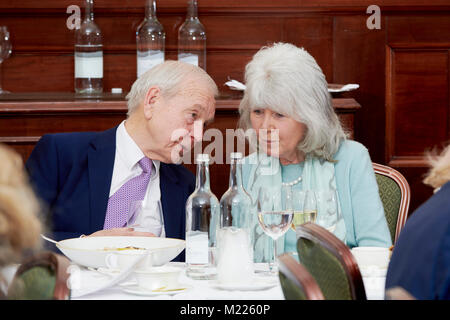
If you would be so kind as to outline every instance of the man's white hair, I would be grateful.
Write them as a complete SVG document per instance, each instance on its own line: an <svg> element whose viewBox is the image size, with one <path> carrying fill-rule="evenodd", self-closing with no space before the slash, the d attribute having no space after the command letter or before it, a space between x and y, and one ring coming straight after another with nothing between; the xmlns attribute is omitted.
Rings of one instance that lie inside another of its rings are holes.
<svg viewBox="0 0 450 320"><path fill-rule="evenodd" d="M245 130L251 128L250 113L255 108L269 109L289 117L306 125L307 130L304 138L300 143L298 147L300 151L329 161L333 160L333 156L337 151L341 142L346 136L338 117L333 108L325 76L313 57L306 50L287 43L276 43L271 46L261 48L247 65L245 71L245 79L246 89L239 108L240 115L239 126Z"/></svg>
<svg viewBox="0 0 450 320"><path fill-rule="evenodd" d="M168 60L163 63L157 65L152 68L140 76L133 84L130 91L126 97L127 101L128 109L127 115L130 116L138 107L143 101L149 88L153 86L157 86L161 90L161 94L167 98L171 98L181 91L183 82L188 79L199 80L203 81L200 85L206 84L212 92L214 96L218 96L218 89L213 79L202 69L193 65L179 61Z"/></svg>

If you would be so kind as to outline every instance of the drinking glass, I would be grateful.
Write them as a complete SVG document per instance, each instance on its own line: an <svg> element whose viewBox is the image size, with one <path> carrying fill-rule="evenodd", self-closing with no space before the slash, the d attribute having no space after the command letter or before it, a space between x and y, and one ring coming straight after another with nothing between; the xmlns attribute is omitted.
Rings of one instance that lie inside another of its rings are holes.
<svg viewBox="0 0 450 320"><path fill-rule="evenodd" d="M310 222L315 223L317 218L317 192L313 190L308 190L306 191L305 192L305 197L303 209L304 217L304 222Z"/></svg>
<svg viewBox="0 0 450 320"><path fill-rule="evenodd" d="M309 190L302 190L292 189L292 196L293 214L294 212L293 221L291 227L295 231L298 226L307 222L315 222L317 215L317 210L316 195L315 191Z"/></svg>
<svg viewBox="0 0 450 320"><path fill-rule="evenodd" d="M3 61L9 57L12 51L12 47L10 39L10 35L7 27L5 26L0 26L0 94L1 94L9 93L9 91L3 90L2 87L2 71L1 69Z"/></svg>
<svg viewBox="0 0 450 320"><path fill-rule="evenodd" d="M273 241L273 257L271 262L269 263L270 273L275 275L277 272L276 260L277 258L277 251L276 240L284 234L288 230L292 223L293 216L292 197L292 192L291 187L284 187L278 192L274 192L274 190L270 188L261 187L258 194L257 205L258 221L265 234L271 237Z"/></svg>
<svg viewBox="0 0 450 320"><path fill-rule="evenodd" d="M127 227L132 228L136 231L145 232L150 232L154 234L158 237L162 234L162 230L164 223L162 214L158 204L157 203L151 204L148 206L142 201L133 201L130 205L127 220Z"/></svg>
<svg viewBox="0 0 450 320"><path fill-rule="evenodd" d="M338 200L336 191L316 191L317 203L317 218L316 223L325 228L329 231L333 233L336 229L337 224L342 218L340 213L338 209Z"/></svg>

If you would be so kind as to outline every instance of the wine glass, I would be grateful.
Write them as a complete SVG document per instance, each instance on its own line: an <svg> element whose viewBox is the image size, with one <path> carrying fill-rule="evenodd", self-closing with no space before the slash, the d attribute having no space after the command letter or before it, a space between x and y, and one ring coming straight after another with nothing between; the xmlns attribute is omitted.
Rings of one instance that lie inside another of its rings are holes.
<svg viewBox="0 0 450 320"><path fill-rule="evenodd" d="M302 190L292 189L292 195L293 209L294 213L293 220L291 227L295 231L298 226L307 222L315 222L317 215L317 208L316 195L315 191L311 190Z"/></svg>
<svg viewBox="0 0 450 320"><path fill-rule="evenodd" d="M3 61L9 57L12 51L12 47L10 39L10 35L7 27L5 26L0 26L0 94L10 93L9 92L2 89L2 80L1 82L2 75L1 68Z"/></svg>
<svg viewBox="0 0 450 320"><path fill-rule="evenodd" d="M292 192L291 187L285 187L283 186L280 192L276 192L271 188L267 188L261 187L258 193L257 205L258 221L265 234L269 235L273 240L273 257L271 263L269 263L270 273L275 275L277 272L276 262L277 256L277 251L276 240L286 233L292 223L293 216L292 201Z"/></svg>
<svg viewBox="0 0 450 320"><path fill-rule="evenodd" d="M333 191L316 191L317 201L317 218L316 223L333 233L336 229L337 224L342 218L342 217L338 208L338 203L337 192L333 190Z"/></svg>
<svg viewBox="0 0 450 320"><path fill-rule="evenodd" d="M295 231L297 227L305 222L304 219L304 211L305 191L296 189L292 189L292 198L293 218L291 228Z"/></svg>
<svg viewBox="0 0 450 320"><path fill-rule="evenodd" d="M130 205L127 218L127 227L132 228L136 231L145 232L150 232L154 234L158 237L161 236L164 223L163 217L161 211L157 202L152 202L148 205L142 201L133 201Z"/></svg>
<svg viewBox="0 0 450 320"><path fill-rule="evenodd" d="M303 209L304 217L304 222L310 222L315 223L317 218L317 192L313 190L308 190L306 191L305 192L305 197Z"/></svg>

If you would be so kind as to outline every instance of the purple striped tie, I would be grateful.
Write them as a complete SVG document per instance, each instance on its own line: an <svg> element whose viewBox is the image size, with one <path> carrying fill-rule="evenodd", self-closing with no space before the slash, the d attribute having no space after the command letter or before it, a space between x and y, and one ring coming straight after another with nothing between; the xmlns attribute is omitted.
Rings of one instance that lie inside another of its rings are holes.
<svg viewBox="0 0 450 320"><path fill-rule="evenodd" d="M131 179L124 184L109 198L103 230L104 229L108 229L120 227L124 227L127 222L128 213L131 203L135 201L144 200L145 195L152 171L152 160L146 157L144 157L138 162L143 171L140 175Z"/></svg>

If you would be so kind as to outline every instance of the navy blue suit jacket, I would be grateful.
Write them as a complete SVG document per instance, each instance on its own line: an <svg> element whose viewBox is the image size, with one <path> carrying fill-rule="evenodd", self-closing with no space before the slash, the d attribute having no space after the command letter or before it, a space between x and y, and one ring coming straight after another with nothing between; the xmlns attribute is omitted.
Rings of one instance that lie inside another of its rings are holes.
<svg viewBox="0 0 450 320"><path fill-rule="evenodd" d="M35 191L47 206L48 216L46 223L51 225L52 235L56 240L78 237L82 234L90 234L103 228L110 189L116 150L116 133L117 127L101 132L87 132L51 134L42 136L30 156L26 164ZM164 219L166 237L185 239L185 202L195 187L195 177L188 169L180 165L160 163L160 175L161 202Z"/></svg>
<svg viewBox="0 0 450 320"><path fill-rule="evenodd" d="M386 288L401 287L407 291L417 299L424 300L450 300L450 182L447 182L441 189L417 209L408 219L395 245L389 265L386 281Z"/></svg>

